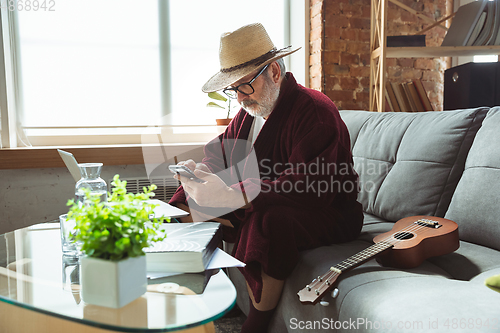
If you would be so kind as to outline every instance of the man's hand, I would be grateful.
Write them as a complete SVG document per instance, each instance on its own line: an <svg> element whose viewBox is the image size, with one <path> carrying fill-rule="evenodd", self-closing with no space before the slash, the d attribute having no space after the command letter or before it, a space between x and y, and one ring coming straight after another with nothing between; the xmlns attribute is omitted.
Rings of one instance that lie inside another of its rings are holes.
<svg viewBox="0 0 500 333"><path fill-rule="evenodd" d="M229 187L216 175L210 172L203 171L200 169L195 169L194 173L197 177L202 179L205 183L199 183L181 176L180 178L183 188L198 205L206 207L223 207L234 208L236 209L246 205L243 193L236 191ZM179 179L178 174L175 178Z"/></svg>
<svg viewBox="0 0 500 333"><path fill-rule="evenodd" d="M188 161L179 162L178 165L183 165L187 167L199 178L205 181L203 184L178 175L173 176L180 181L184 189L189 195L198 205L206 207L224 207L236 209L242 208L246 209L252 205L248 202L246 202L246 198L242 192L233 189L227 186L221 178L211 172L209 168L204 163L196 163L192 160L186 160Z"/></svg>

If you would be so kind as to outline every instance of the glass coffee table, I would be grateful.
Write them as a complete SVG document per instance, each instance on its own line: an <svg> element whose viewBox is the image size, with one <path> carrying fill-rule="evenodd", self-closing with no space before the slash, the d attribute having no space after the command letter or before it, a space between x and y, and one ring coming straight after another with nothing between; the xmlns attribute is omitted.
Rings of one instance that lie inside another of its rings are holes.
<svg viewBox="0 0 500 333"><path fill-rule="evenodd" d="M79 270L78 260L62 256L59 223L43 223L0 235L0 324L2 332L84 332L88 333L121 332L214 332L213 320L220 318L234 306L236 298L236 291L232 283L221 269L213 275L201 294L197 294L185 287L172 284L149 285L146 294L120 309L113 309L87 304L81 300L78 274Z"/></svg>

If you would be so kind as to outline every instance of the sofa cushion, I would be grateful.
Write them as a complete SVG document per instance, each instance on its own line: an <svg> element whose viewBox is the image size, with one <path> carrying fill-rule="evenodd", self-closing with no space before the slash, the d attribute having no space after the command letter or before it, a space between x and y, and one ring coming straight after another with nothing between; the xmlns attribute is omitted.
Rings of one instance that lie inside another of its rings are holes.
<svg viewBox="0 0 500 333"><path fill-rule="evenodd" d="M428 259L428 261L444 270L451 275L453 279L468 281L483 273L500 267L500 253L499 251L475 244L464 241L460 241L460 245L459 249L452 253L445 255Z"/></svg>
<svg viewBox="0 0 500 333"><path fill-rule="evenodd" d="M415 215L423 215L444 216L464 167L466 157L475 136L487 112L487 108L472 109L442 112L396 113L379 113L364 111L341 111L341 115L350 132L354 163L360 178L361 191L358 198L366 212L390 221L396 221L404 217Z"/></svg>
<svg viewBox="0 0 500 333"><path fill-rule="evenodd" d="M481 285L485 285L485 280L493 276L500 275L500 267L495 269L489 270L478 275L471 280L472 283Z"/></svg>
<svg viewBox="0 0 500 333"><path fill-rule="evenodd" d="M477 134L466 160L465 169L454 194L449 208L446 213L446 217L455 221L459 224L460 238L467 241L500 250L500 223L499 219L500 213L499 197L500 179L500 107L495 107L490 110Z"/></svg>
<svg viewBox="0 0 500 333"><path fill-rule="evenodd" d="M358 239L371 243L373 243L374 237L382 233L390 231L394 226L394 222L390 221L387 221L383 219L370 214L364 213L364 222L362 230Z"/></svg>
<svg viewBox="0 0 500 333"><path fill-rule="evenodd" d="M392 278L375 281L361 285L351 291L344 301L338 317L341 322L361 319L359 326L354 326L355 330L339 330L339 332L423 332L498 332L500 325L498 318L498 305L499 294L480 284L461 281L422 276L414 276L405 278Z"/></svg>

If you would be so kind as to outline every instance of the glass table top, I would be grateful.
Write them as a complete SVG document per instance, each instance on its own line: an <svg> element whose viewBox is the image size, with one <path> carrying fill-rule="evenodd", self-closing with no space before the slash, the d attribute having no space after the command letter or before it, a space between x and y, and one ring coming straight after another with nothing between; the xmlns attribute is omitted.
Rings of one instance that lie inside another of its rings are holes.
<svg viewBox="0 0 500 333"><path fill-rule="evenodd" d="M169 332L205 324L222 316L234 306L236 298L236 290L231 282L221 269L211 277L203 293L197 294L184 287L176 288L162 288L162 285L148 287L148 292L138 299L119 309L114 309L87 304L81 300L80 293L78 260L62 256L59 223L43 223L0 235L0 301L71 321L106 329L128 332Z"/></svg>

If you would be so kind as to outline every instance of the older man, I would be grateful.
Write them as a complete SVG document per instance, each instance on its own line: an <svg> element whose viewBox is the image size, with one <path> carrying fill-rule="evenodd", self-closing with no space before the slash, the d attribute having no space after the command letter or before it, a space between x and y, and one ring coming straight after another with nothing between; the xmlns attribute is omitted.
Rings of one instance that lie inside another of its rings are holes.
<svg viewBox="0 0 500 333"><path fill-rule="evenodd" d="M357 237L361 229L363 219L361 206L356 200L358 191L356 174L352 167L349 134L333 102L323 94L297 84L291 72L286 74L282 58L296 51L288 48L277 50L261 24L252 24L222 35L220 49L221 69L201 88L205 92L223 90L229 97L236 98L242 107L223 134L205 147L205 157L200 164L191 160L179 163L188 167L206 182L202 183L180 177L182 184L170 203L191 212L190 221L216 220L224 224L224 238L235 243L233 255L247 265L241 270L247 282L251 303L250 312L241 332L265 332L274 309L279 301L285 279L290 275L298 260L300 250L351 240ZM257 177L254 168L245 158L250 154L255 154L258 165ZM228 208L221 217L214 208Z"/></svg>

